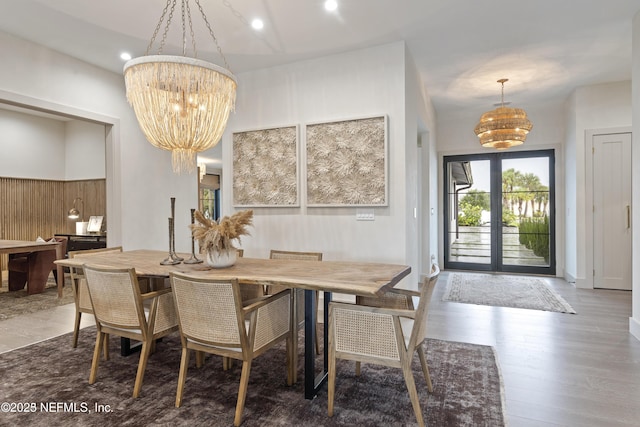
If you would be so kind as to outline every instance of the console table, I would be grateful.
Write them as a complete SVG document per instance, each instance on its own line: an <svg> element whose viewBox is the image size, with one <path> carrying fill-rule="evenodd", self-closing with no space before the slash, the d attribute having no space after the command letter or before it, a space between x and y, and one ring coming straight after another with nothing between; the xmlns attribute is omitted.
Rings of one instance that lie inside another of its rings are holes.
<svg viewBox="0 0 640 427"><path fill-rule="evenodd" d="M107 246L106 233L91 233L82 235L76 234L55 234L55 236L64 237L68 238L67 245L67 251L65 254L65 259L67 256L69 251L75 251L106 248Z"/></svg>

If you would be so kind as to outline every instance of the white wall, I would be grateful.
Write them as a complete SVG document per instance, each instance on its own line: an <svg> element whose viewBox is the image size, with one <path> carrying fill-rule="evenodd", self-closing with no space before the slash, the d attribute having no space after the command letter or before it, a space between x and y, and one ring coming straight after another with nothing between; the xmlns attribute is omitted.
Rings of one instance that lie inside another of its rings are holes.
<svg viewBox="0 0 640 427"><path fill-rule="evenodd" d="M270 248L288 250L322 251L326 260L361 260L405 263L408 258L406 227L407 210L406 153L407 138L405 132L405 43L396 43L388 45L310 60L238 75L237 112L232 117L223 138L223 215L233 213L232 200L232 132L280 126L301 125L301 150L304 146L304 125L309 123L359 118L384 114L388 115L389 169L389 206L373 208L375 221L356 221L356 208L306 208L304 186L299 187L301 206L296 208L256 208L252 234L241 241L246 256L268 257ZM301 181L304 176L304 164L301 164Z"/></svg>
<svg viewBox="0 0 640 427"><path fill-rule="evenodd" d="M106 174L105 125L76 120L66 122L65 129L65 180L98 179L105 178Z"/></svg>
<svg viewBox="0 0 640 427"><path fill-rule="evenodd" d="M168 152L157 149L147 142L139 128L132 110L126 102L123 77L7 34L0 32L0 58L12 58L0 67L0 98L14 102L35 105L46 110L63 111L70 115L110 124L107 128L108 151L107 178L107 215L109 219L108 245L122 245L127 249L149 248L163 250L168 248L168 218L170 214L169 197L176 197L176 250L181 251L190 251L190 208L197 206L197 186L193 175L174 175L171 171L171 160Z"/></svg>
<svg viewBox="0 0 640 427"><path fill-rule="evenodd" d="M0 109L0 150L3 154L0 158L0 176L6 177L63 180L100 179L105 177L105 125L77 120L63 120L33 115L23 112Z"/></svg>
<svg viewBox="0 0 640 427"><path fill-rule="evenodd" d="M587 204L587 193L592 187L586 180L586 157L591 152L586 148L590 147L591 141L586 141L587 130L627 127L631 125L631 81L624 81L577 88L571 96L567 106L568 115L566 171L568 179L566 191L569 196L566 212L567 235L567 277L575 279L576 287L592 287L592 278L587 273L590 263L586 258L591 255L587 252L588 243L587 239L591 232L588 228L586 214L590 208Z"/></svg>
<svg viewBox="0 0 640 427"><path fill-rule="evenodd" d="M565 191L565 210L557 210L558 216L563 216L565 220L565 271L564 278L574 284L578 275L577 258L577 211L576 207L577 193L577 160L576 152L577 148L576 123L577 117L575 97L575 91L570 97L566 104L566 113L567 121L566 130L564 172L566 177L564 189Z"/></svg>
<svg viewBox="0 0 640 427"><path fill-rule="evenodd" d="M640 12L637 12L633 20L633 36L632 47L633 51L632 68L632 114L633 128L632 145L632 179L633 233L632 254L633 258L632 269L633 290L632 293L632 316L630 319L630 331L636 338L640 340L640 207L640 167L640 150L636 149L640 138Z"/></svg>
<svg viewBox="0 0 640 427"><path fill-rule="evenodd" d="M436 137L437 133L430 133L429 138L428 152L422 155L428 159L424 164L429 166L427 173L429 185L429 209L425 211L425 215L429 215L429 235L430 257L429 262L436 262L442 266L443 256L439 249L439 243L441 239L439 235L439 225L441 216L437 213L441 212L440 205L439 189L440 187L437 145Z"/></svg>
<svg viewBox="0 0 640 427"><path fill-rule="evenodd" d="M355 221L356 208L320 208L256 209L255 226L252 235L242 241L248 256L267 256L270 248L323 251L327 259L353 259L404 263L415 243L407 244L406 221L411 212L407 211L405 109L405 46L402 42L239 75L237 111L232 117L222 142L224 168L223 183L223 214L234 212L231 200L231 132L264 127L337 120L386 114L389 119L389 207L375 208L375 221ZM0 98L14 103L34 105L45 110L63 110L67 115L107 123L107 214L109 218L109 245L122 244L126 249L149 248L166 249L170 197L176 197L176 250L190 251L189 209L197 205L197 190L193 176L171 174L170 154L155 148L146 141L125 98L123 77L4 33L0 33L0 56L14 58L0 69ZM299 199L304 202L304 186ZM415 148L416 138L410 142Z"/></svg>
<svg viewBox="0 0 640 427"><path fill-rule="evenodd" d="M18 178L36 178L48 180L65 180L65 127L64 122L25 114L20 112L0 109L0 161L0 176Z"/></svg>
<svg viewBox="0 0 640 427"><path fill-rule="evenodd" d="M432 197L433 193L437 194L437 171L430 167L430 156L434 155L436 128L435 112L429 96L419 76L418 71L410 54L406 50L405 55L405 123L406 135L405 140L406 150L405 154L406 206L407 262L413 266L417 273L427 276L430 272L431 255L437 256L437 219L430 215L431 208L437 209L437 204Z"/></svg>

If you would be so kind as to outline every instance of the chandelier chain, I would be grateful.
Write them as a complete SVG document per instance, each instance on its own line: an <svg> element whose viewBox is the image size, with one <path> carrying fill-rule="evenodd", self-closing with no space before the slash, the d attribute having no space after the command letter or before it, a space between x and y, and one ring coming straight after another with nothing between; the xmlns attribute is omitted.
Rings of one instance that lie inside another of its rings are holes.
<svg viewBox="0 0 640 427"><path fill-rule="evenodd" d="M185 15L185 8L186 10L185 0L181 0L181 15L182 37L182 55L186 57L186 36ZM186 2L187 4L188 6L188 2Z"/></svg>
<svg viewBox="0 0 640 427"><path fill-rule="evenodd" d="M194 0L197 5L203 18L211 36L217 48L217 50L223 61L227 70L231 71L230 67L224 55L216 37L210 24L204 12L199 0Z"/></svg>
<svg viewBox="0 0 640 427"><path fill-rule="evenodd" d="M176 2L176 0L173 0L170 11L165 28L163 34L159 49L158 50L158 54L161 54L166 41L167 36L171 21L172 21L174 11Z"/></svg>
<svg viewBox="0 0 640 427"><path fill-rule="evenodd" d="M195 37L193 29L191 14L190 9L189 3L187 0L187 14L189 26L193 52L195 58L196 57L197 59L197 53Z"/></svg>
<svg viewBox="0 0 640 427"><path fill-rule="evenodd" d="M145 55L149 54L152 48L152 46L155 40L163 22L165 18L171 0L167 0L167 2L163 10L160 18L155 29L152 37L148 45ZM174 1L174 6L175 4L175 0Z"/></svg>
<svg viewBox="0 0 640 427"><path fill-rule="evenodd" d="M228 0L223 0L223 5L230 9L233 14L244 24L248 26L249 25L251 25L249 23L243 15L230 4Z"/></svg>
<svg viewBox="0 0 640 427"><path fill-rule="evenodd" d="M504 83L508 81L510 79L504 78L502 78L496 81L499 83L501 83L501 106L504 107Z"/></svg>
<svg viewBox="0 0 640 427"><path fill-rule="evenodd" d="M169 13L166 22L158 50L158 54L162 54L175 9L176 4L176 0L167 0L161 16L155 29L146 51L146 56L150 53L167 14ZM183 56L186 56L186 23L188 20L189 29L194 58L197 57L197 50L190 9L189 0L182 0L181 4L182 16L182 37L183 41L182 50ZM229 64L219 44L211 25L208 20L201 5L199 0L195 0L207 28L216 46L217 50L225 65L225 68L231 71Z"/></svg>

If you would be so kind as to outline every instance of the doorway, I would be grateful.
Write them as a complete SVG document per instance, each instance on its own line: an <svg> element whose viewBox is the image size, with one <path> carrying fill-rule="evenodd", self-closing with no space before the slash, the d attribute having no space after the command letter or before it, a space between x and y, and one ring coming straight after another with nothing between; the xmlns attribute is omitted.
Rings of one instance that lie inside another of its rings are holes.
<svg viewBox="0 0 640 427"><path fill-rule="evenodd" d="M444 214L445 268L455 269L555 275L555 203L554 150L541 150L539 151L499 152L472 155L448 156L444 158L445 188Z"/></svg>
<svg viewBox="0 0 640 427"><path fill-rule="evenodd" d="M53 115L62 117L65 121L70 119L97 124L104 125L104 151L106 189L105 193L106 213L103 217L108 218L109 235L108 244L116 246L122 244L121 219L122 203L120 191L121 184L116 170L116 159L120 154L120 119L98 113L23 95L6 91L0 89L0 108L7 109L6 107L30 110L38 115Z"/></svg>
<svg viewBox="0 0 640 427"><path fill-rule="evenodd" d="M216 174L204 174L200 180L198 185L199 191L199 197L198 208L205 218L218 221L220 217L220 175Z"/></svg>
<svg viewBox="0 0 640 427"><path fill-rule="evenodd" d="M632 272L631 253L632 249L631 198L631 133L594 134L591 139L592 153L593 235L593 288L632 290Z"/></svg>

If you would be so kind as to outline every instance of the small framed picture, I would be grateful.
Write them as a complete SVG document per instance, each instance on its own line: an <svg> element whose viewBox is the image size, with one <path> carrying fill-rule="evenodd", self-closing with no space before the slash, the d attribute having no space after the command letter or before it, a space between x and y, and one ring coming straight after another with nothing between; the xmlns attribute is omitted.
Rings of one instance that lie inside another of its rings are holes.
<svg viewBox="0 0 640 427"><path fill-rule="evenodd" d="M102 227L103 217L104 216L90 216L89 222L87 228L87 232L100 232Z"/></svg>

